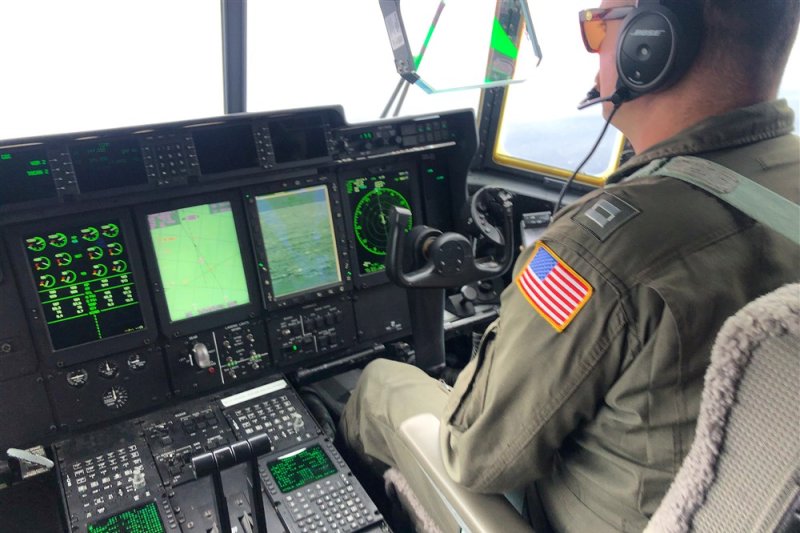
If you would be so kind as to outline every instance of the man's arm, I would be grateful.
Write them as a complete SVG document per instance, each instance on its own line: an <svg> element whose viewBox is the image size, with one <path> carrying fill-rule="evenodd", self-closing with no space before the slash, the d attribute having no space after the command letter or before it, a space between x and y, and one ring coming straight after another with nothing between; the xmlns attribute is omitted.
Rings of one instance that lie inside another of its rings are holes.
<svg viewBox="0 0 800 533"><path fill-rule="evenodd" d="M548 474L553 454L566 436L594 415L605 393L618 376L626 360L641 348L632 321L628 290L602 263L574 241L546 239L543 259L572 274L574 279L556 280L556 285L575 281L577 290L582 282L590 287L588 299L578 307L580 292L571 295L548 294L547 264L535 259L532 250L525 251L516 265L513 283L503 292L501 318L490 327L481 350L461 373L449 398L442 420L442 447L445 464L454 480L473 490L485 492L501 492L522 486ZM544 279L541 287L531 287L531 275L523 273L530 264ZM571 311L575 314L563 325L564 317ZM553 305L561 309L547 309Z"/></svg>

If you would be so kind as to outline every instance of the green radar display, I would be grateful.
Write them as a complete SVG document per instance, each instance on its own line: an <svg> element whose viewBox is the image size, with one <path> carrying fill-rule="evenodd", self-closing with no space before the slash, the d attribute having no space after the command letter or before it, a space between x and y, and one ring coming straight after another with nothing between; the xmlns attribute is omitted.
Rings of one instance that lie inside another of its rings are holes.
<svg viewBox="0 0 800 533"><path fill-rule="evenodd" d="M411 187L408 170L391 173L359 176L346 181L346 190L352 211L353 229L357 243L356 251L359 273L363 275L383 271L390 230L389 217L394 206L412 210L408 199L411 197ZM409 222L406 230L410 230L413 224L413 218Z"/></svg>
<svg viewBox="0 0 800 533"><path fill-rule="evenodd" d="M199 205L147 215L148 224L166 300L170 321L174 322L244 305L250 302L234 217L230 202L220 202Z"/></svg>

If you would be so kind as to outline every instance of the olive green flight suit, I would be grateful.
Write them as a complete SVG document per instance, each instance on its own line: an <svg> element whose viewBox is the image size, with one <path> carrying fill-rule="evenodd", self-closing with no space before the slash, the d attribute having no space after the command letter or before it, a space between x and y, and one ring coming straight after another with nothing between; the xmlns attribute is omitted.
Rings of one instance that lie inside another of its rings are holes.
<svg viewBox="0 0 800 533"><path fill-rule="evenodd" d="M785 101L764 103L710 118L633 158L609 179L609 184L564 209L540 239L558 259L592 288L588 299L560 333L513 283L502 294L501 317L488 328L478 354L462 371L452 391L408 365L379 360L368 366L343 414L342 430L355 451L394 466L403 452L394 435L398 425L411 415L430 411L442 419L441 442L444 463L453 479L472 491L500 493L535 484L550 523L559 531L641 531L665 494L692 442L710 349L723 321L751 300L800 277L800 247L709 194L681 181L660 176L625 178L654 159L693 154L725 166L800 204L800 141L791 132L794 116ZM532 250L524 251L515 265L514 280L530 261ZM435 495L422 495L422 502L435 507Z"/></svg>

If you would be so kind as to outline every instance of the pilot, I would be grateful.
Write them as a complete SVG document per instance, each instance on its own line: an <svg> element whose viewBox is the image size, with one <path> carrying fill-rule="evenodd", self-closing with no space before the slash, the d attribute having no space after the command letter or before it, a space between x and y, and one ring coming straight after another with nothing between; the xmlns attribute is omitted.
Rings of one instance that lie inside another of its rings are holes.
<svg viewBox="0 0 800 533"><path fill-rule="evenodd" d="M480 493L503 493L525 487L529 505L540 504L552 529L559 531L641 531L662 499L691 445L711 346L723 322L749 301L799 277L800 249L796 244L700 188L660 174L655 160L691 155L722 165L795 203L800 202L800 141L792 133L794 115L785 101L775 100L800 18L800 0L638 0L603 0L598 8L580 12L586 49L599 54L600 69L596 81L605 115L629 140L637 154L609 178L607 187L596 190L561 211L537 243L518 257L511 284L503 291L501 316L485 332L478 353L460 373L452 389L409 365L378 359L366 367L343 413L339 427L350 447L374 467L399 466L406 476L414 475L396 431L403 420L420 413L433 413L441 420L440 443L446 469L455 482ZM639 92L618 78L635 78L638 67L617 67L617 56L624 40L655 35L640 16L643 10L665 12L687 31L674 34L678 58L664 69L663 83ZM436 521L448 524L434 500L421 498ZM716 175L713 168L704 173L712 182Z"/></svg>

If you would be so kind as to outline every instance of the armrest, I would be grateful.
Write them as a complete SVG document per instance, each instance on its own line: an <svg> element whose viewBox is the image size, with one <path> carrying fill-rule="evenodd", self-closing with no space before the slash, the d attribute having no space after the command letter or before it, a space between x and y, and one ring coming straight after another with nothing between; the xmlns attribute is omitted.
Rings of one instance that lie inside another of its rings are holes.
<svg viewBox="0 0 800 533"><path fill-rule="evenodd" d="M453 482L446 471L442 460L439 442L440 421L433 414L421 414L410 418L400 425L400 436L411 452L423 472L452 514L455 520L464 531L478 532L491 531L518 532L533 532L531 527L504 496L496 494L480 494L471 492Z"/></svg>

